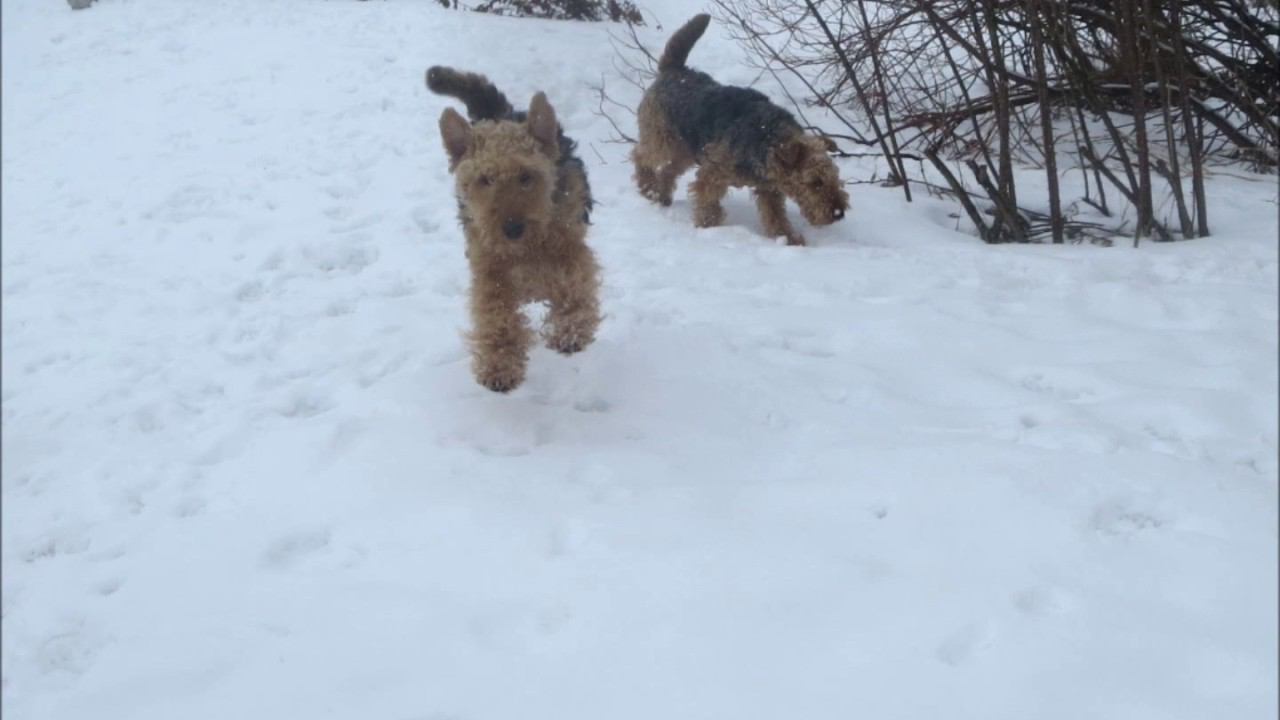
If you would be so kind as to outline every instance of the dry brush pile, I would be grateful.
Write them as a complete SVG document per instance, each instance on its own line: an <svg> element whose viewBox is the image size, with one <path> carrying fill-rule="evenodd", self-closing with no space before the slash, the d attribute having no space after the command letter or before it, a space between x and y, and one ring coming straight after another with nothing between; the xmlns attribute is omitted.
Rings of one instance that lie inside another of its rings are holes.
<svg viewBox="0 0 1280 720"><path fill-rule="evenodd" d="M457 9L468 9L478 12L509 16L596 22L605 21L644 24L643 16L632 0L483 0L474 4L461 3L457 0L438 0L445 7Z"/></svg>
<svg viewBox="0 0 1280 720"><path fill-rule="evenodd" d="M1274 172L1280 140L1280 5L1270 0L717 0L720 17L765 70L796 77L809 91L797 109L808 103L827 107L847 128L838 139L876 149L887 160L891 179L910 197L913 186L955 196L986 242L1054 241L1125 230L1163 240L1204 236L1210 229L1204 186L1206 166L1220 162L1242 162ZM1014 165L1043 168L1049 197L1020 198ZM1119 220L1105 226L1076 220L1081 202ZM1084 191L1077 197L1064 197L1062 179L1067 172L1081 173Z"/></svg>

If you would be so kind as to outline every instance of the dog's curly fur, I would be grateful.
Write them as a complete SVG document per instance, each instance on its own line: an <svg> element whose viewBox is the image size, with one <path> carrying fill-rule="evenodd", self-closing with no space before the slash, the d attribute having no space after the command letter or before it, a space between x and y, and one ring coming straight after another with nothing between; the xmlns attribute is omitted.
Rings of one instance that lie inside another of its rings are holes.
<svg viewBox="0 0 1280 720"><path fill-rule="evenodd" d="M527 112L515 112L505 97L484 76L436 66L427 71L427 85L432 91L463 100L472 123L450 108L440 117L440 130L455 179L460 221L466 238L466 254L472 275L471 296L473 371L478 382L493 391L508 392L524 381L529 348L535 336L520 306L532 301L547 301L550 309L542 333L547 346L566 355L582 350L593 341L600 318L598 302L599 268L585 238L593 203L583 162L574 154L575 143L563 133L543 92L534 95Z"/></svg>
<svg viewBox="0 0 1280 720"><path fill-rule="evenodd" d="M695 224L702 228L719 225L725 217L720 202L729 187L752 187L765 230L772 237L784 236L789 244L804 245L804 237L792 227L786 216L785 197L793 198L810 224L825 225L845 217L849 197L842 187L836 167L826 152L832 147L827 138L806 134L791 114L753 89L721 85L705 74L686 67L686 57L708 26L710 16L702 13L672 35L659 61L657 78L647 90L638 108L639 140L632 153L636 182L642 195L664 206L670 205L677 178L695 164L698 168L692 187Z"/></svg>

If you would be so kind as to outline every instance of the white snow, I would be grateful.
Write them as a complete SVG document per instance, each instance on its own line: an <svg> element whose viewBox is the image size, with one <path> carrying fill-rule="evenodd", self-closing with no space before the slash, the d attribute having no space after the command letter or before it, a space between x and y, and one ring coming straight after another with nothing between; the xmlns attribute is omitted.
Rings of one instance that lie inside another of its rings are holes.
<svg viewBox="0 0 1280 720"><path fill-rule="evenodd" d="M788 248L764 240L746 192L731 195L728 226L695 231L684 195L667 211L642 200L586 86L609 67L608 26L487 17L443 10L435 2L105 0L74 14L62 0L5 0L3 17L3 704L11 720L352 718L357 720L893 718L903 720L1262 720L1277 715L1277 217L1275 177L1223 171L1210 182L1212 239L1166 245L989 247L955 228L953 204L854 184L850 219L806 232L814 247ZM504 397L472 381L465 346L467 274L436 120L448 102L423 87L423 69L438 62L488 73L518 104L544 89L582 150L600 206L590 238L604 268L606 320L596 345L569 360L539 348L525 386ZM728 83L756 80L741 52L714 26L691 60ZM656 47L695 7L667 0L644 38ZM870 177L870 162L843 166L851 181Z"/></svg>

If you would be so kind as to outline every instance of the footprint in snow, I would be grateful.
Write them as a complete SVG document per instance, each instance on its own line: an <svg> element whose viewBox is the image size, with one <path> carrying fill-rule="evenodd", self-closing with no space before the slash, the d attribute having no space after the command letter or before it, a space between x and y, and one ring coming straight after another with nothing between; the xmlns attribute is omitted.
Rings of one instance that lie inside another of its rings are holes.
<svg viewBox="0 0 1280 720"><path fill-rule="evenodd" d="M423 234L429 235L438 231L442 227L437 220L436 212L432 207L421 205L414 208L412 212L413 222Z"/></svg>
<svg viewBox="0 0 1280 720"><path fill-rule="evenodd" d="M968 661L976 652L989 645L991 640L991 634L989 628L983 623L976 623L967 625L948 636L938 647L935 652L937 659L950 666L959 666Z"/></svg>
<svg viewBox="0 0 1280 720"><path fill-rule="evenodd" d="M339 317L353 313L355 309L355 301L347 299L339 299L331 301L325 308L324 313L327 317L333 318Z"/></svg>
<svg viewBox="0 0 1280 720"><path fill-rule="evenodd" d="M330 228L331 234L343 234L359 230L375 227L383 221L384 217L383 213L372 213L356 218L337 223Z"/></svg>
<svg viewBox="0 0 1280 720"><path fill-rule="evenodd" d="M572 555L586 545L589 540L589 531L581 522L567 521L555 525L548 531L546 553L549 558L559 558Z"/></svg>
<svg viewBox="0 0 1280 720"><path fill-rule="evenodd" d="M387 357L371 355L364 361L358 372L356 379L357 384L363 388L371 387L387 377L401 370L409 359L409 354L402 351ZM440 362L430 362L434 365L446 364L456 358L451 357ZM459 349L458 354L464 354Z"/></svg>
<svg viewBox="0 0 1280 720"><path fill-rule="evenodd" d="M555 429L552 423L521 415L501 417L497 422L473 423L454 433L453 438L467 445L479 454L496 458L506 458L527 455L553 441Z"/></svg>
<svg viewBox="0 0 1280 720"><path fill-rule="evenodd" d="M252 303L260 301L266 295L266 287L261 281L253 280L244 283L239 286L235 293L235 298L238 302L245 303Z"/></svg>
<svg viewBox="0 0 1280 720"><path fill-rule="evenodd" d="M1123 501L1112 501L1098 506L1090 516L1089 525L1094 531L1107 536L1126 538L1146 532L1159 530L1165 523L1161 518L1149 512L1133 508Z"/></svg>
<svg viewBox="0 0 1280 720"><path fill-rule="evenodd" d="M123 578L117 577L112 577L97 582L94 586L94 591L99 595L103 597L108 597L114 594L123 586L124 582Z"/></svg>
<svg viewBox="0 0 1280 720"><path fill-rule="evenodd" d="M1068 597L1060 591L1050 587L1031 587L1014 594L1011 599L1012 604L1020 612L1029 617L1044 617L1065 612L1068 608Z"/></svg>
<svg viewBox="0 0 1280 720"><path fill-rule="evenodd" d="M40 644L34 653L36 664L45 674L65 673L75 675L80 675L88 671L99 652L106 645L105 641L87 628L83 619L79 619L61 631L50 636Z"/></svg>
<svg viewBox="0 0 1280 720"><path fill-rule="evenodd" d="M611 404L603 398L595 397L593 398L584 398L577 400L573 404L573 408L579 412L590 413L603 413L611 410Z"/></svg>
<svg viewBox="0 0 1280 720"><path fill-rule="evenodd" d="M521 438L493 438L488 440L478 439L472 441L472 447L481 454L489 457L500 458L517 457L529 454L538 442L530 442Z"/></svg>
<svg viewBox="0 0 1280 720"><path fill-rule="evenodd" d="M1165 453L1179 457L1191 458L1195 456L1191 444L1186 441L1178 431L1163 424L1149 423L1142 426L1142 432L1151 439L1150 446L1153 451Z"/></svg>
<svg viewBox="0 0 1280 720"><path fill-rule="evenodd" d="M331 432L329 440L329 450L334 455L341 454L357 443L359 439L366 431L365 423L355 418L346 418L341 420L336 424Z"/></svg>
<svg viewBox="0 0 1280 720"><path fill-rule="evenodd" d="M567 604L558 603L541 609L536 613L536 626L543 635L554 635L567 625L573 618L573 612Z"/></svg>
<svg viewBox="0 0 1280 720"><path fill-rule="evenodd" d="M342 184L333 184L322 189L334 200L342 200L360 195L364 188L358 185Z"/></svg>
<svg viewBox="0 0 1280 720"><path fill-rule="evenodd" d="M196 496L188 496L179 501L174 507L172 512L175 517L182 518L191 518L203 513L207 505L207 501L204 498Z"/></svg>
<svg viewBox="0 0 1280 720"><path fill-rule="evenodd" d="M336 403L327 394L316 391L296 392L282 404L277 410L280 415L287 418L306 419L322 414L332 409Z"/></svg>
<svg viewBox="0 0 1280 720"><path fill-rule="evenodd" d="M333 536L329 528L317 528L298 531L285 535L273 541L263 554L262 563L265 567L276 570L285 570L293 567L307 558L329 548Z"/></svg>
<svg viewBox="0 0 1280 720"><path fill-rule="evenodd" d="M1056 381L1042 373L1036 372L1022 376L1018 384L1025 389L1039 394L1046 395L1058 400L1066 402L1087 402L1096 398L1097 394L1093 389L1081 386L1071 387L1072 383L1067 383Z"/></svg>
<svg viewBox="0 0 1280 720"><path fill-rule="evenodd" d="M305 247L302 252L304 259L315 269L327 274L340 274L353 275L358 274L378 260L377 248L354 244L350 241L336 242L314 243ZM350 240L358 240L363 238L356 236Z"/></svg>
<svg viewBox="0 0 1280 720"><path fill-rule="evenodd" d="M828 340L801 334L796 334L782 339L782 348L792 353L805 357L817 359L835 358L837 354Z"/></svg>
<svg viewBox="0 0 1280 720"><path fill-rule="evenodd" d="M28 563L33 563L43 560L55 558L60 555L71 555L83 553L89 549L91 543L88 537L78 537L71 535L60 535L47 538L28 547L22 554L23 560Z"/></svg>

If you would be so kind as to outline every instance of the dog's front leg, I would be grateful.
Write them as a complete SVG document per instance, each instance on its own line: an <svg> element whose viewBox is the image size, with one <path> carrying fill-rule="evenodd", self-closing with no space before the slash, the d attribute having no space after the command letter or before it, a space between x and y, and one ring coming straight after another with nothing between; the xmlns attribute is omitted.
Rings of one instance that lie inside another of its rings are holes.
<svg viewBox="0 0 1280 720"><path fill-rule="evenodd" d="M754 192L758 210L766 233L770 237L785 237L788 245L802 246L806 244L803 236L792 227L786 214L785 195L771 188L756 188Z"/></svg>
<svg viewBox="0 0 1280 720"><path fill-rule="evenodd" d="M550 307L545 335L547 347L566 355L582 351L593 341L600 319L598 300L598 267L593 257L589 252L563 267L563 275L553 283L548 294Z"/></svg>
<svg viewBox="0 0 1280 720"><path fill-rule="evenodd" d="M477 382L489 389L498 392L507 392L519 386L524 380L531 334L527 321L519 307L519 298L514 288L504 273L490 272L486 273L473 273L473 286L471 290L471 308L473 328L469 338L472 352L472 368Z"/></svg>

